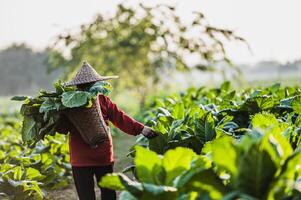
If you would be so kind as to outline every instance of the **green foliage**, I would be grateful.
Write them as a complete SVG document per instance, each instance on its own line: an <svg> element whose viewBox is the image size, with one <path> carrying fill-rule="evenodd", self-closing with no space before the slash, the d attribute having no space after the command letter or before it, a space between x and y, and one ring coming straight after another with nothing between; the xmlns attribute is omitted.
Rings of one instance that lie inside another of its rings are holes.
<svg viewBox="0 0 301 200"><path fill-rule="evenodd" d="M57 134L53 136L46 136L44 140L37 143L35 149L29 149L21 143L22 139L20 133L21 129L21 125L19 122L20 116L11 114L13 115L4 115L0 117L0 136L1 140L0 151L0 197L11 199L44 199L47 195L46 190L49 190L64 187L68 185L71 179L71 167L69 163L68 145L64 135Z"/></svg>
<svg viewBox="0 0 301 200"><path fill-rule="evenodd" d="M152 199L157 198L174 200L178 194L177 188L173 187L173 181L182 173L190 168L190 162L197 156L194 152L188 149L181 148L179 147L173 150L167 151L163 158L159 156L154 152L150 151L142 147L138 146L136 148L136 155L134 160L136 168L138 178L141 183L131 180L122 174L111 174L106 176L101 180L100 185L104 187L112 188L122 190L126 190L131 193L131 195L138 199ZM111 179L116 184L112 184ZM149 159L144 159L147 157Z"/></svg>
<svg viewBox="0 0 301 200"><path fill-rule="evenodd" d="M129 196L133 199L188 199L230 199L260 199L264 200L283 199L293 198L298 193L294 187L298 182L301 177L300 165L301 153L300 149L293 151L291 146L281 134L281 132L258 134L254 130L254 134L246 135L240 140L236 140L229 136L224 136L207 143L201 155L196 155L191 149L180 147L167 151L162 157L156 153L139 146L136 147L135 162L137 174L136 181L131 180L123 174L119 173L111 174L105 176L99 184L103 187L125 191L122 196L128 197Z"/></svg>
<svg viewBox="0 0 301 200"><path fill-rule="evenodd" d="M62 95L62 100L61 98L62 104L66 107L71 108L84 106L88 102L90 97L90 93L89 92L81 91L71 91L67 92L64 92Z"/></svg>
<svg viewBox="0 0 301 200"><path fill-rule="evenodd" d="M122 182L118 190L123 190L123 197L133 199L147 199L150 191L144 189L144 184L153 184L152 188L158 188L168 186L173 188L175 192L171 193L164 193L164 199L247 199L251 200L260 199L265 200L298 198L301 192L298 184L301 178L300 163L301 154L300 149L300 122L297 103L301 91L297 88L284 88L279 84L264 88L250 89L242 91L233 91L229 82L226 82L218 89L192 88L181 94L155 100L147 109L145 117L147 123L160 133L159 137L150 140L140 137L137 141L138 146L132 148L133 152L131 154L134 158L135 185L140 186L139 192L130 191ZM112 188L109 175L100 184L105 187ZM152 193L152 199L160 199L163 193ZM125 174L119 174L114 177L117 180L125 177Z"/></svg>
<svg viewBox="0 0 301 200"><path fill-rule="evenodd" d="M237 139L244 135L249 133L251 129L267 132L281 132L290 142L295 150L300 144L300 118L297 107L299 99L301 93L299 88L295 87L283 87L279 84L272 85L271 87L251 89L239 91L232 90L231 86L229 82L225 82L218 88L213 89L197 88L190 88L184 93L163 98L158 98L147 107L144 116L145 123L151 126L160 133L159 137L149 141L143 138L137 139L137 144L148 147L155 152L162 154L169 149L179 146L192 148L198 155L202 150L204 144L224 135L230 135Z"/></svg>
<svg viewBox="0 0 301 200"><path fill-rule="evenodd" d="M34 98L21 96L17 96L12 98L12 100L20 101L24 101L20 111L24 118L23 121L22 131L21 131L23 142L32 146L36 144L39 140L44 138L46 134L50 135L54 135L56 126L60 119L61 112L65 109L86 106L88 107L92 105L92 100L95 99L97 94L103 92L103 94L107 94L111 91L112 87L109 83L102 81L98 81L94 85L85 91L78 91L73 87L67 87L59 82L55 83L54 86L56 90L55 92L48 92L41 90L38 96Z"/></svg>
<svg viewBox="0 0 301 200"><path fill-rule="evenodd" d="M165 78L162 74L167 71L172 70L188 70L194 68L205 70L214 63L220 61L225 61L229 62L224 47L225 41L244 41L243 39L235 35L233 31L212 26L207 21L203 14L199 12L195 12L191 21L184 23L177 14L176 8L171 6L159 5L152 7L147 7L141 4L133 6L127 6L122 3L117 6L115 14L110 17L100 14L91 22L80 27L80 31L63 35L59 35L53 46L50 47L50 53L47 61L49 69L53 70L58 68L64 70L66 78L74 74L83 60L87 60L93 66L101 73L110 75L117 74L121 77L123 81L116 81L114 87L119 91L123 89L131 89L138 92L141 98L145 98L145 94L148 94L160 80ZM198 64L194 66L189 66L185 60L186 56L194 55L198 60ZM199 33L191 35L191 31ZM65 56L67 51L68 57Z"/></svg>

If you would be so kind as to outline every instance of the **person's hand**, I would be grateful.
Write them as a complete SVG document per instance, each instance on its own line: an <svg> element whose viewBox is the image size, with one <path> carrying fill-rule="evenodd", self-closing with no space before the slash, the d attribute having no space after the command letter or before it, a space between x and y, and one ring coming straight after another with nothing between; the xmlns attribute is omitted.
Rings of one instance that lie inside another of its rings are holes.
<svg viewBox="0 0 301 200"><path fill-rule="evenodd" d="M154 138L158 136L158 133L156 132L151 128L147 126L144 126L144 127L142 131L142 135L143 135L147 138L149 139Z"/></svg>

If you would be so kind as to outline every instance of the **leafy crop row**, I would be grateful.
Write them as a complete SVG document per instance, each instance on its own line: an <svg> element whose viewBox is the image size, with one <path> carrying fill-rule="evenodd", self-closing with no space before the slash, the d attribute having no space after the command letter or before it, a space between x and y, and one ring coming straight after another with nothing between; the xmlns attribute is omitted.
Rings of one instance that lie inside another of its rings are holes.
<svg viewBox="0 0 301 200"><path fill-rule="evenodd" d="M157 138L149 141L142 137L137 140L137 144L144 147L133 147L130 153L134 158L134 166L128 167L134 171L134 180L129 179L125 174L117 173L106 176L100 184L104 187L125 191L121 194L121 199L246 199L296 199L301 198L301 137L300 133L301 95L300 89L296 87L282 87L278 84L265 88L250 89L239 92L231 89L229 82L225 82L220 88L214 89L198 88L200 89L191 88L184 93L166 98L155 99L148 109L145 116L148 124L161 133Z"/></svg>
<svg viewBox="0 0 301 200"><path fill-rule="evenodd" d="M20 116L16 115L4 115L0 117L0 199L43 199L46 195L48 190L54 189L66 186L68 185L71 178L71 168L69 162L69 155L68 144L64 135L57 134L53 136L46 136L44 140L37 143L35 149L30 149L23 144L20 132L21 131Z"/></svg>

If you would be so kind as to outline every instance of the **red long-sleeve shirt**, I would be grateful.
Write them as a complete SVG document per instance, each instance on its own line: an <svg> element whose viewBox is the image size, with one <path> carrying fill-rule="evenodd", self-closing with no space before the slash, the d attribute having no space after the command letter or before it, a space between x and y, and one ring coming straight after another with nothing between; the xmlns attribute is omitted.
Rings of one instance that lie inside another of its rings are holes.
<svg viewBox="0 0 301 200"><path fill-rule="evenodd" d="M76 128L72 125L70 121L66 119L64 119L63 123L59 124L57 131L62 133L68 131L70 132L69 140L70 156L70 161L72 166L100 166L109 165L114 162L113 146L111 134L109 137L109 140L104 142L96 148L92 148L84 142ZM124 132L131 135L137 135L141 133L144 125L130 117L125 113L121 110L107 97L103 95L99 94L98 97L104 119L108 126L108 121L110 121L118 128Z"/></svg>

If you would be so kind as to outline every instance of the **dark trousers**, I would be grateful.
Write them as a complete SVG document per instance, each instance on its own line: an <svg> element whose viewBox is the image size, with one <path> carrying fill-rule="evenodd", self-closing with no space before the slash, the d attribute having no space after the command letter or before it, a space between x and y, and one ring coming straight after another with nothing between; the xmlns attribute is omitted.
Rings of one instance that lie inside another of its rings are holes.
<svg viewBox="0 0 301 200"><path fill-rule="evenodd" d="M108 166L84 167L72 167L73 176L77 192L80 200L95 200L94 181L94 176L96 177L97 183L101 180L102 177L108 173L112 173L113 171L113 164ZM101 199L104 200L116 200L116 192L113 190L108 189L100 187L101 193Z"/></svg>

